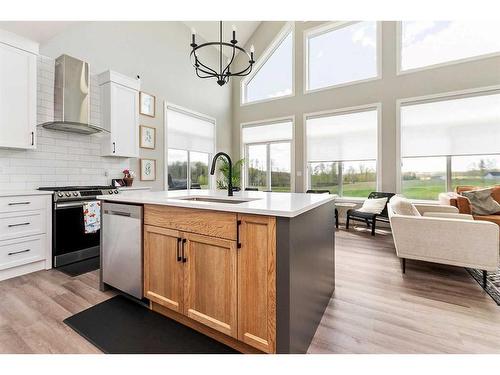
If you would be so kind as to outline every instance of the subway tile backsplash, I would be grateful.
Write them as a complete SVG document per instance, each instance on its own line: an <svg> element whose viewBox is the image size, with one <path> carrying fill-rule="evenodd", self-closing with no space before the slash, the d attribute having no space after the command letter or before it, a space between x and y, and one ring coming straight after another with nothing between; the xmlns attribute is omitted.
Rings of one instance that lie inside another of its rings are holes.
<svg viewBox="0 0 500 375"><path fill-rule="evenodd" d="M49 130L38 127L37 132L37 150L20 150L0 149L0 190L33 189L43 186L86 185L103 185L110 184L112 178L118 178L123 177L121 171L130 166L130 160L125 158L100 157L100 135L83 135ZM37 123L41 124L53 120L54 112L54 59L40 55L38 59L37 86ZM91 97L91 123L100 124L100 102L97 75L91 73L90 93Z"/></svg>

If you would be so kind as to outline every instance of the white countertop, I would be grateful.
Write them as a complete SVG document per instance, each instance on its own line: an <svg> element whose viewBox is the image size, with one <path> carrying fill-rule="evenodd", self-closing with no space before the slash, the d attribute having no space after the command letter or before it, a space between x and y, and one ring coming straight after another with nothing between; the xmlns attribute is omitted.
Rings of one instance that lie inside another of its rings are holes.
<svg viewBox="0 0 500 375"><path fill-rule="evenodd" d="M97 199L113 202L119 202L143 204L152 204L221 211L267 215L271 216L288 217L294 217L312 209L334 200L333 195L325 194L285 193L272 193L251 191L235 192L233 197L227 197L227 191L219 190L196 190L163 191L150 192L148 191L132 191L125 194L98 196ZM178 199L186 197L204 197L239 200L240 199L249 199L250 201L238 204L215 202L191 201Z"/></svg>
<svg viewBox="0 0 500 375"><path fill-rule="evenodd" d="M54 191L50 191L30 190L0 190L0 197L17 196L23 196L42 195L52 195Z"/></svg>

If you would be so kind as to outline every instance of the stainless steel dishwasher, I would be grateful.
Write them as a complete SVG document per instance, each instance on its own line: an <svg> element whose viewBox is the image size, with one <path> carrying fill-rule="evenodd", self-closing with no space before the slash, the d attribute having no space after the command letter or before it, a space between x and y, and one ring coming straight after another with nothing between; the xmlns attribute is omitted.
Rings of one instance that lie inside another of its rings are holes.
<svg viewBox="0 0 500 375"><path fill-rule="evenodd" d="M143 206L104 202L103 201L102 212L101 244L102 274L102 282L137 298L142 299L143 295L143 262L142 258Z"/></svg>

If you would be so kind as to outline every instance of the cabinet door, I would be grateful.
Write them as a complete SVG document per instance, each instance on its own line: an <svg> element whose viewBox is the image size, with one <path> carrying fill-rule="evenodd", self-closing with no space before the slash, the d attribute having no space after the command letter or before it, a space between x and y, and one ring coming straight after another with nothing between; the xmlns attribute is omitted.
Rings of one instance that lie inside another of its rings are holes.
<svg viewBox="0 0 500 375"><path fill-rule="evenodd" d="M193 234L183 233L187 241L185 245L185 302L184 311L185 315L214 329L233 337L237 338L237 285L236 242L228 240Z"/></svg>
<svg viewBox="0 0 500 375"><path fill-rule="evenodd" d="M267 353L275 353L276 319L276 218L257 215L238 215L239 223L239 233L241 246L238 250L238 339Z"/></svg>
<svg viewBox="0 0 500 375"><path fill-rule="evenodd" d="M111 148L113 156L130 157L138 157L138 134L139 130L138 123L138 91L112 82L111 89L111 104L112 108L111 113Z"/></svg>
<svg viewBox="0 0 500 375"><path fill-rule="evenodd" d="M5 44L0 43L0 147L6 147L30 149L35 148L36 126L36 55L10 46Z"/></svg>
<svg viewBox="0 0 500 375"><path fill-rule="evenodd" d="M144 293L145 297L156 303L160 304L177 312L182 313L183 309L183 264L180 255L182 243L180 232L172 230L150 226L144 226Z"/></svg>

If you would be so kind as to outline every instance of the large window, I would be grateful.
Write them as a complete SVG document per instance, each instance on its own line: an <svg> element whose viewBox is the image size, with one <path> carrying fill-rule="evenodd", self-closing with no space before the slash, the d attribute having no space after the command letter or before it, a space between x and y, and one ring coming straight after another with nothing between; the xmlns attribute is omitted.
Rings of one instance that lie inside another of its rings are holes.
<svg viewBox="0 0 500 375"><path fill-rule="evenodd" d="M306 116L306 133L308 184L309 189L326 189L334 194L347 197L367 197L370 192L376 190L377 184L377 156L378 110L376 106L374 106L341 112Z"/></svg>
<svg viewBox="0 0 500 375"><path fill-rule="evenodd" d="M242 81L242 103L247 103L267 100L280 97L288 96L293 94L293 31L291 26L287 25L270 47L257 62L254 68L254 72Z"/></svg>
<svg viewBox="0 0 500 375"><path fill-rule="evenodd" d="M312 31L306 34L307 66L306 76L307 84L307 90L313 90L371 79L379 76L377 56L377 45L378 41L377 32L377 22L365 22L345 23L335 24Z"/></svg>
<svg viewBox="0 0 500 375"><path fill-rule="evenodd" d="M169 190L194 189L210 189L209 164L215 148L215 121L209 118L181 108L168 104L166 113L167 163L167 185Z"/></svg>
<svg viewBox="0 0 500 375"><path fill-rule="evenodd" d="M409 70L456 61L500 52L500 23L488 21L472 21L403 21L400 25L400 71Z"/></svg>
<svg viewBox="0 0 500 375"><path fill-rule="evenodd" d="M500 94L497 90L467 96L459 95L454 97L408 102L403 103L400 109L401 143L401 185L403 194L409 198L436 200L440 192L451 191L459 185L476 186L488 186L500 182Z"/></svg>
<svg viewBox="0 0 500 375"><path fill-rule="evenodd" d="M287 192L291 191L292 183L292 152L293 124L291 120L281 120L275 122L244 125L242 129L242 139L245 155L245 186L258 189L264 191L276 191Z"/></svg>

